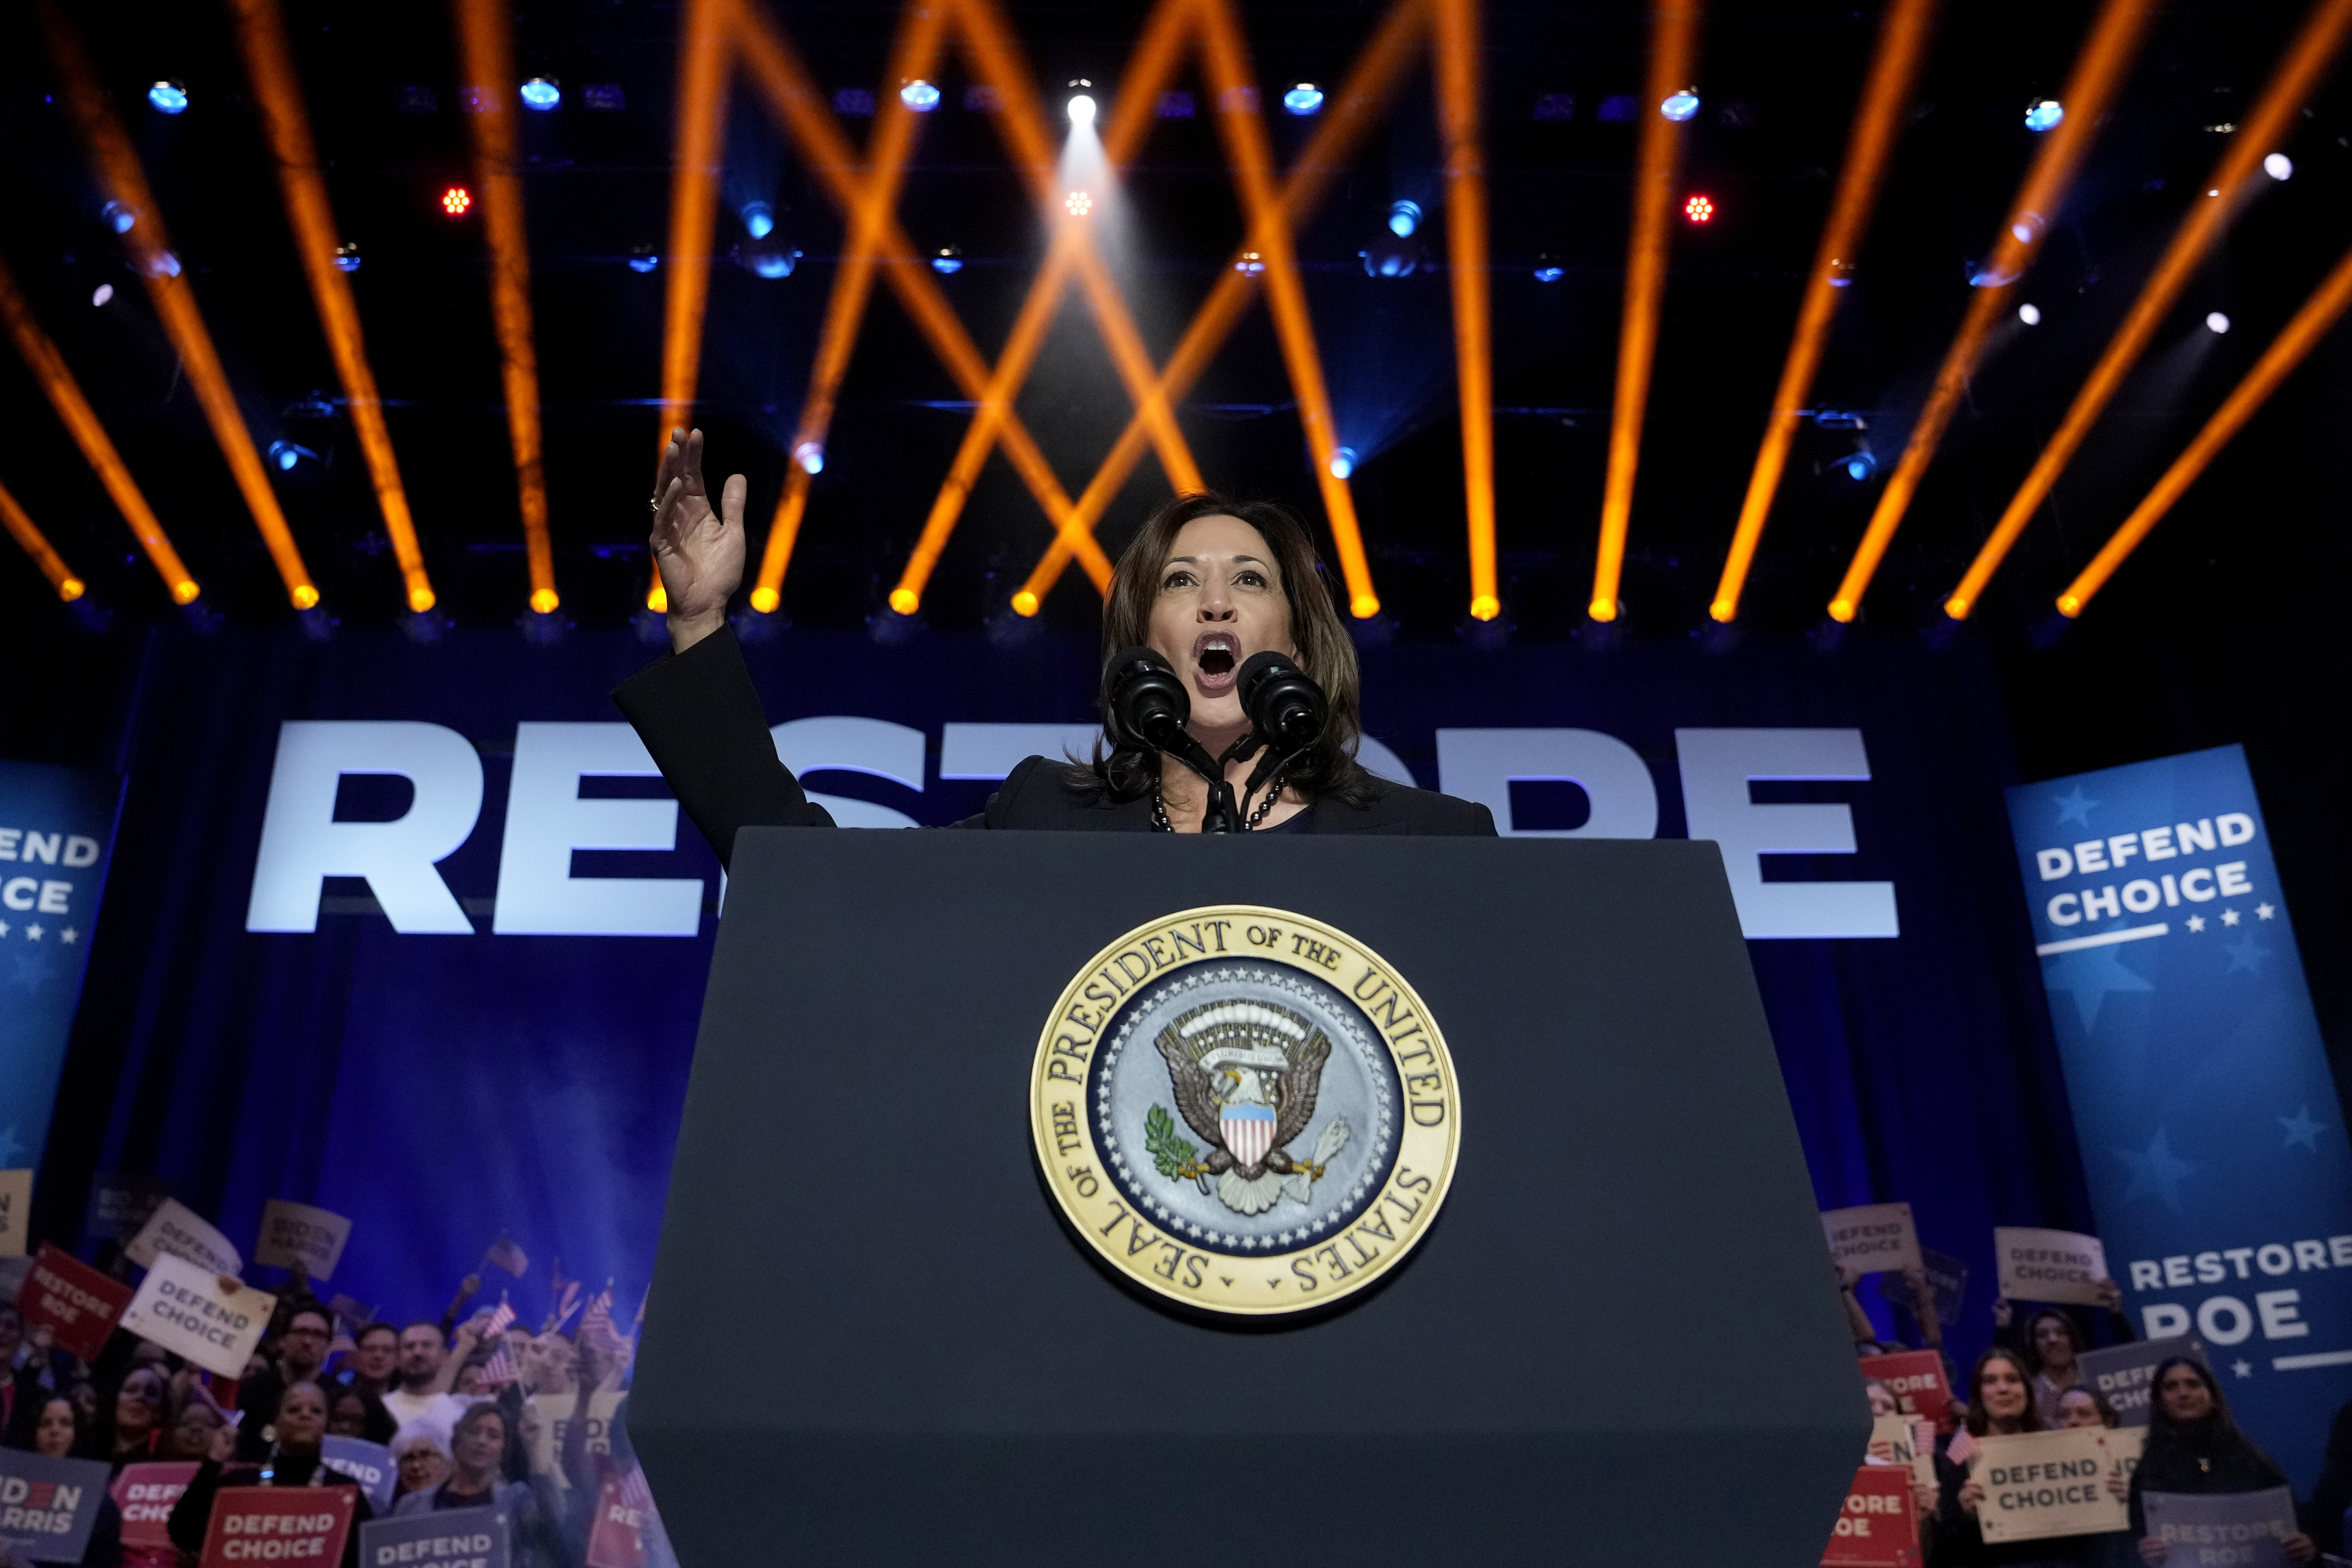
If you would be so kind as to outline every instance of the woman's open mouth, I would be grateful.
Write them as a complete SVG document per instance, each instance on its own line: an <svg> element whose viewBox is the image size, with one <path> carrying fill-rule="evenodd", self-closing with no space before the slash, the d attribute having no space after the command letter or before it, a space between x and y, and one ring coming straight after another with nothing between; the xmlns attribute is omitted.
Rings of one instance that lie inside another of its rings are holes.
<svg viewBox="0 0 2352 1568"><path fill-rule="evenodd" d="M1194 646L1194 684L1202 696L1220 696L1233 689L1239 662L1238 638L1230 632L1216 631L1201 634Z"/></svg>

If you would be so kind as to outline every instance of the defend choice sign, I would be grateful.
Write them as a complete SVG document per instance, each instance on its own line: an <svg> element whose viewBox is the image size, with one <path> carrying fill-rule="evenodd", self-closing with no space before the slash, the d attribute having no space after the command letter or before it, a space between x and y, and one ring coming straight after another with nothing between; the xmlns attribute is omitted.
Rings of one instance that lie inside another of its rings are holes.
<svg viewBox="0 0 2352 1568"><path fill-rule="evenodd" d="M330 1211L286 1200L271 1199L265 1205L253 1259L257 1264L288 1268L318 1281L331 1278L351 1232L352 1220Z"/></svg>
<svg viewBox="0 0 2352 1568"><path fill-rule="evenodd" d="M133 1293L130 1287L83 1264L52 1246L44 1243L16 1299L26 1329L48 1327L58 1345L85 1362L95 1363Z"/></svg>
<svg viewBox="0 0 2352 1568"><path fill-rule="evenodd" d="M360 1568L508 1568L509 1548L505 1523L490 1507L434 1512L369 1522L361 1527Z"/></svg>
<svg viewBox="0 0 2352 1568"><path fill-rule="evenodd" d="M248 1286L225 1291L219 1276L169 1253L159 1254L124 1316L123 1327L223 1377L240 1378L271 1318L277 1298Z"/></svg>
<svg viewBox="0 0 2352 1568"><path fill-rule="evenodd" d="M0 1449L0 1538L34 1561L79 1563L84 1554L107 1488L110 1468L103 1461L58 1458L11 1449Z"/></svg>
<svg viewBox="0 0 2352 1568"><path fill-rule="evenodd" d="M165 1198L123 1251L135 1265L152 1268L159 1255L168 1253L202 1266L215 1273L233 1276L241 1272L243 1263L236 1248L222 1233L174 1199Z"/></svg>
<svg viewBox="0 0 2352 1568"><path fill-rule="evenodd" d="M2284 1568L2288 1561L2280 1543L2284 1535L2297 1531L2293 1495L2282 1487L2263 1492L2219 1495L2192 1495L2144 1492L2143 1506L2149 1534L2170 1544L2168 1563L2174 1568Z"/></svg>
<svg viewBox="0 0 2352 1568"><path fill-rule="evenodd" d="M255 1568L267 1564L287 1564L290 1568L332 1568L341 1562L343 1545L355 1516L358 1493L340 1485L299 1488L235 1487L219 1489L199 1555L199 1568Z"/></svg>
<svg viewBox="0 0 2352 1568"><path fill-rule="evenodd" d="M1994 1247L2001 1296L2006 1300L2059 1303L2097 1304L2100 1299L2098 1285L2108 1278L2103 1246L2097 1237L2065 1231L2028 1227L1994 1227Z"/></svg>
<svg viewBox="0 0 2352 1568"><path fill-rule="evenodd" d="M200 1468L196 1461L171 1461L128 1465L115 1479L110 1492L122 1516L121 1539L125 1547L173 1549L167 1528L171 1512Z"/></svg>
<svg viewBox="0 0 2352 1568"><path fill-rule="evenodd" d="M1985 1496L1978 1510L1978 1521L1988 1543L2119 1531L2128 1527L2126 1502L2110 1490L2105 1481L2112 1473L2127 1480L2138 1459L2144 1432L2092 1427L1985 1437L1970 1468L1970 1478L1984 1487Z"/></svg>
<svg viewBox="0 0 2352 1568"><path fill-rule="evenodd" d="M2137 1342L2111 1349L2084 1352L2077 1360L2083 1380L2106 1399L2125 1427L2145 1427L2149 1424L2151 1389L2156 1367L2174 1356L2187 1356L2210 1366L2203 1346L2191 1336Z"/></svg>
<svg viewBox="0 0 2352 1568"><path fill-rule="evenodd" d="M1843 1275L1851 1279L1873 1272L1920 1269L1923 1260L1908 1203L1893 1203L1824 1211L1822 1217L1832 1257Z"/></svg>

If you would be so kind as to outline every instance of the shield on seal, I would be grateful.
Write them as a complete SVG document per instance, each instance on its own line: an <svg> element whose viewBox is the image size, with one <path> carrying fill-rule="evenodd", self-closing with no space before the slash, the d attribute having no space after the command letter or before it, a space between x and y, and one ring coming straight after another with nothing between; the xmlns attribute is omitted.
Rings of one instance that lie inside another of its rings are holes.
<svg viewBox="0 0 2352 1568"><path fill-rule="evenodd" d="M1221 1129L1226 1147L1240 1164L1252 1167L1262 1162L1271 1149L1276 1126L1276 1112L1273 1107L1262 1104L1231 1104L1221 1107Z"/></svg>

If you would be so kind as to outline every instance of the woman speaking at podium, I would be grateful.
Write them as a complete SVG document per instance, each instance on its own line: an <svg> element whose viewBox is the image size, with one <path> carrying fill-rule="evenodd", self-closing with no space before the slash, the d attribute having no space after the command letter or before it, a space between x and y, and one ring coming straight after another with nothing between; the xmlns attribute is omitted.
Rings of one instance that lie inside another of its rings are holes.
<svg viewBox="0 0 2352 1568"><path fill-rule="evenodd" d="M982 814L954 826L1067 830L1353 832L1494 835L1487 807L1375 778L1352 755L1360 732L1358 664L1303 525L1279 506L1192 494L1159 509L1119 556L1104 614L1106 734L1088 764L1030 757L1014 768ZM746 563L744 476L730 476L714 510L702 477L703 432L675 433L659 468L650 539L667 595L672 652L614 693L688 815L727 863L738 828L752 826L834 826L780 761L725 610Z"/></svg>

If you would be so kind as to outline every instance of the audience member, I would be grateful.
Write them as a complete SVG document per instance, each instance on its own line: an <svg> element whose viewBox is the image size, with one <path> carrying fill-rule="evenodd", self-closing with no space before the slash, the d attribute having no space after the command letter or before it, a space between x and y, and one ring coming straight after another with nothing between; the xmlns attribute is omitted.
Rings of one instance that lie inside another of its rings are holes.
<svg viewBox="0 0 2352 1568"><path fill-rule="evenodd" d="M202 1460L208 1458L226 1458L234 1449L234 1431L208 1395L200 1389L182 1407L164 1441L162 1458L176 1460Z"/></svg>
<svg viewBox="0 0 2352 1568"><path fill-rule="evenodd" d="M465 1402L448 1394L448 1351L440 1324L422 1320L405 1325L398 1336L397 1384L381 1399L399 1429L426 1420L447 1432L466 1408Z"/></svg>
<svg viewBox="0 0 2352 1568"><path fill-rule="evenodd" d="M126 1371L111 1400L102 1404L100 1420L89 1424L86 1451L89 1457L106 1459L117 1473L126 1465L162 1458L167 1378L153 1365L137 1364Z"/></svg>
<svg viewBox="0 0 2352 1568"><path fill-rule="evenodd" d="M504 1480L502 1469L509 1436L506 1418L495 1404L475 1404L457 1423L451 1440L452 1465L446 1479L434 1488L408 1490L394 1507L395 1517L457 1509L491 1507L507 1526L512 1568L554 1568L568 1559L555 1518L560 1518L562 1504L551 1496L542 1498L542 1482Z"/></svg>
<svg viewBox="0 0 2352 1568"><path fill-rule="evenodd" d="M1988 1542L1983 1537L1977 1513L1985 1495L1983 1484L1971 1477L1969 1467L1980 1449L1980 1439L2048 1429L2032 1397L2030 1372L2016 1352L1996 1346L1978 1357L1967 1384L1968 1416L1936 1460L1941 1499L1930 1556L1937 1563L1969 1568L1978 1565L2081 1564L2084 1554L2078 1537L2012 1542Z"/></svg>
<svg viewBox="0 0 2352 1568"><path fill-rule="evenodd" d="M347 1535L342 1556L342 1568L357 1568L359 1525L372 1516L365 1493L355 1479L326 1467L320 1451L327 1426L327 1399L318 1384L297 1383L284 1390L268 1423L274 1435L261 1463L224 1464L216 1459L205 1459L173 1509L167 1526L172 1540L183 1552L194 1554L202 1548L218 1491L225 1486L303 1487L330 1486L352 1488L356 1494L353 1527Z"/></svg>
<svg viewBox="0 0 2352 1568"><path fill-rule="evenodd" d="M2145 1447L2129 1486L2130 1530L2146 1563L2162 1563L2169 1554L2168 1543L2147 1533L2143 1498L2147 1491L2178 1494L2235 1494L2285 1487L2289 1483L2275 1461L2238 1430L2218 1383L2203 1363L2188 1357L2171 1357L2159 1363L2153 1381L2149 1424ZM2295 1531L2280 1542L2289 1561L2307 1563L2319 1551L2310 1535Z"/></svg>
<svg viewBox="0 0 2352 1568"><path fill-rule="evenodd" d="M388 1445L399 1426L378 1397L365 1391L349 1387L330 1390L329 1433L332 1436L358 1438L381 1445Z"/></svg>
<svg viewBox="0 0 2352 1568"><path fill-rule="evenodd" d="M50 1394L34 1410L29 1442L22 1445L45 1457L61 1458L81 1456L84 1434L71 1401ZM119 1568L122 1558L121 1511L110 1497L100 1497L91 1534L79 1562L81 1568Z"/></svg>
<svg viewBox="0 0 2352 1568"><path fill-rule="evenodd" d="M381 1398L394 1388L398 1369L400 1330L390 1322L373 1321L362 1326L354 1337L350 1364L338 1374L337 1381L346 1387Z"/></svg>
<svg viewBox="0 0 2352 1568"><path fill-rule="evenodd" d="M332 1315L316 1303L302 1303L283 1313L275 1360L240 1382L237 1404L243 1414L236 1449L240 1458L259 1458L274 1436L269 1427L283 1391L297 1384L320 1384L333 1333Z"/></svg>

